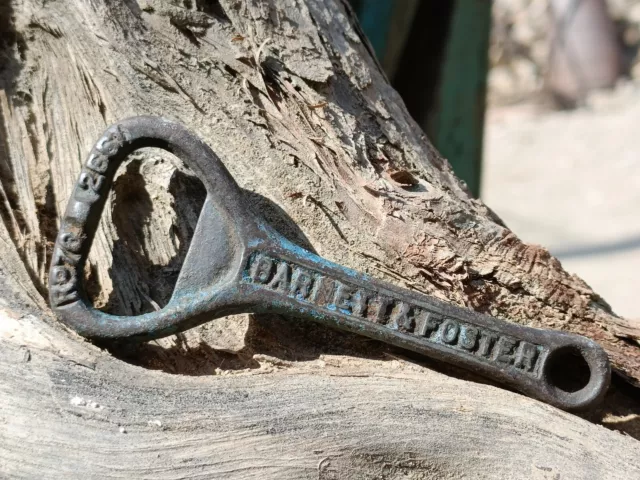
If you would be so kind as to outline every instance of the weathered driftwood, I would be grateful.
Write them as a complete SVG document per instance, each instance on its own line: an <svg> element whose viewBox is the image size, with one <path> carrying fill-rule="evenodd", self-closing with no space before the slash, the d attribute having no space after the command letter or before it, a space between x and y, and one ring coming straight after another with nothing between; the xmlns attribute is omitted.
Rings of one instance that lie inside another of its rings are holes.
<svg viewBox="0 0 640 480"><path fill-rule="evenodd" d="M256 206L284 234L332 260L475 309L529 325L563 329L596 338L609 352L616 370L634 384L640 380L640 352L637 325L618 318L582 280L570 275L542 248L522 244L481 201L472 200L411 119L374 60L343 1L154 1L26 2L5 4L1 16L3 61L0 79L0 187L0 300L0 472L8 477L107 478L433 478L467 476L477 478L629 478L640 475L638 441L526 398L489 386L455 379L391 356L375 343L276 318L228 317L173 338L139 347L101 351L60 327L49 314L43 296L52 239L84 156L108 123L136 114L164 115L188 125L216 151ZM112 201L94 245L87 275L95 301L114 312L131 314L155 308L167 302L204 196L197 180L156 151L138 154L115 183ZM638 411L614 398L602 414L614 416L617 427L634 434Z"/></svg>

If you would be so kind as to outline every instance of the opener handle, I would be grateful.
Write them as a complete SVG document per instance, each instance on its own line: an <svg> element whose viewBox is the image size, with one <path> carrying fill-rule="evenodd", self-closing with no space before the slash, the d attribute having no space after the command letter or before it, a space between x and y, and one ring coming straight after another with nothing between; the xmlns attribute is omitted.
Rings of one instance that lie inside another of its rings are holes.
<svg viewBox="0 0 640 480"><path fill-rule="evenodd" d="M243 297L253 300L252 311L273 311L305 318L337 328L374 338L481 374L529 395L567 410L583 409L600 402L610 383L610 366L607 354L597 343L585 337L569 333L528 327L471 311L413 291L400 288L328 261L288 242L276 235L247 253L238 282L244 288Z"/></svg>

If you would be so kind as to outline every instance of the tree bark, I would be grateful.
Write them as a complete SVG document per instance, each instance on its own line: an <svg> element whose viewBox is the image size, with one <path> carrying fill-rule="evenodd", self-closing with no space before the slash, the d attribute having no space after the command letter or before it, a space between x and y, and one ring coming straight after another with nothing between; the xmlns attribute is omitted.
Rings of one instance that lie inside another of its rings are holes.
<svg viewBox="0 0 640 480"><path fill-rule="evenodd" d="M185 124L213 148L262 214L287 237L331 260L474 309L530 326L562 329L595 338L609 351L616 372L634 385L640 380L640 354L637 325L614 315L608 305L579 278L569 275L544 248L524 244L484 205L470 196L409 116L403 104L387 82L343 0L204 1L116 0L36 2L9 2L1 13L3 65L0 75L1 170L0 279L0 472L11 478L433 478L469 476L475 478L630 478L640 473L637 441L530 399L497 388L446 367L403 358L402 354L371 341L272 316L224 318L172 338L134 347L99 350L55 322L44 300L47 269L58 223L86 153L107 125L134 114L162 115ZM204 199L202 185L182 166L158 151L146 150L132 157L117 180L91 253L87 276L94 302L117 314L135 314L161 307L168 300ZM616 392L593 419L637 435L637 406Z"/></svg>

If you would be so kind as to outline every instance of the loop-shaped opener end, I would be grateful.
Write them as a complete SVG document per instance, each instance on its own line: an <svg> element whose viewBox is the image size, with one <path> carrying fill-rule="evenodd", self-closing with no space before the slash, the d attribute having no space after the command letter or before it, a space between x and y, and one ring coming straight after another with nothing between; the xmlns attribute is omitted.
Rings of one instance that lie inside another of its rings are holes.
<svg viewBox="0 0 640 480"><path fill-rule="evenodd" d="M68 204L53 251L49 280L50 305L62 321L83 336L96 340L133 338L146 339L156 338L187 329L203 321L201 316L212 302L212 296L219 295L220 315L225 315L225 297L223 285L230 280L236 264L241 261L242 249L247 227L242 220L246 215L239 187L214 152L196 136L180 125L160 117L141 116L124 120L109 127L93 147L83 167ZM132 152L142 147L158 147L173 153L190 167L206 186L207 196L189 251L172 297L168 305L159 311L136 316L120 316L107 314L94 308L83 290L83 270L115 172L124 159Z"/></svg>

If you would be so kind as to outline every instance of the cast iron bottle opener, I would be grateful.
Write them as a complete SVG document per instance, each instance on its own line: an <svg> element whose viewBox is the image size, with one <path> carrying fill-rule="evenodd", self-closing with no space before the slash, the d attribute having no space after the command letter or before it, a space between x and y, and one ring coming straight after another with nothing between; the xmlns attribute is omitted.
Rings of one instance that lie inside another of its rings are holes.
<svg viewBox="0 0 640 480"><path fill-rule="evenodd" d="M70 199L54 249L49 284L51 305L61 320L80 334L94 340L134 339L149 340L185 330L217 317L244 312L273 312L300 317L383 341L433 358L469 369L531 396L565 409L579 409L591 406L603 397L610 381L610 368L607 355L598 344L584 337L562 332L530 328L467 310L419 293L399 288L328 261L291 243L277 233L247 206L238 185L212 150L183 126L155 117L135 117L109 127L91 151ZM142 147L160 147L182 159L203 182L208 193L170 302L161 310L136 316L116 316L95 309L82 289L83 269L114 174L128 154ZM567 388L555 381L555 370L566 368L566 360L572 356L582 357L590 372L580 389Z"/></svg>

